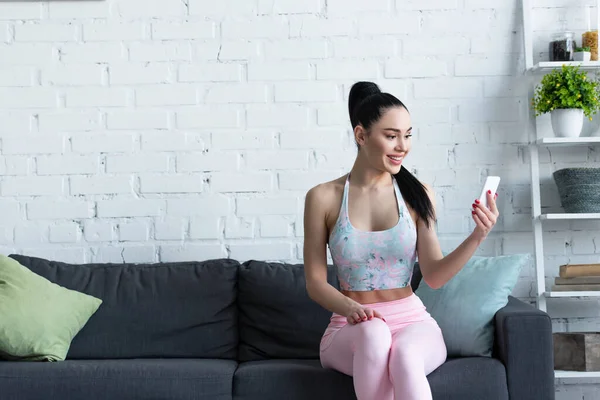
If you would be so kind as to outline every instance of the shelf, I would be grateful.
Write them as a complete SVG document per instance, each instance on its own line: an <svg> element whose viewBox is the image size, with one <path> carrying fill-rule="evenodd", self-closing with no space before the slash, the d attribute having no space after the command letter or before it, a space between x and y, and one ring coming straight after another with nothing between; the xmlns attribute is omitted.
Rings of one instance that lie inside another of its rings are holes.
<svg viewBox="0 0 600 400"><path fill-rule="evenodd" d="M577 371L572 371L554 370L555 378L596 378L600 377L600 371L587 371L583 372Z"/></svg>
<svg viewBox="0 0 600 400"><path fill-rule="evenodd" d="M589 220L600 219L600 213L551 213L549 214L544 214L540 215L540 220Z"/></svg>
<svg viewBox="0 0 600 400"><path fill-rule="evenodd" d="M533 73L546 73L551 71L562 67L562 65L576 66L580 66L581 70L600 70L600 61L590 61L582 62L584 61L561 62L557 62L543 61L545 62L540 62L534 65L529 71Z"/></svg>
<svg viewBox="0 0 600 400"><path fill-rule="evenodd" d="M544 292L544 296L550 298L562 298L573 297L577 298L586 297L600 297L600 291L552 291L548 292Z"/></svg>
<svg viewBox="0 0 600 400"><path fill-rule="evenodd" d="M545 138L541 138L536 141L536 144L543 146L558 146L556 147L565 146L591 145L600 144L600 137L578 137L574 138L554 137L547 137Z"/></svg>

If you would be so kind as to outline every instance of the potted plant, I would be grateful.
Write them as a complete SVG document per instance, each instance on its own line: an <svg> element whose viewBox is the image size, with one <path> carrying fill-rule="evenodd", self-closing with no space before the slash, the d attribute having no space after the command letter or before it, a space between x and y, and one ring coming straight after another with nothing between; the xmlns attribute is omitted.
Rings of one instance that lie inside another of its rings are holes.
<svg viewBox="0 0 600 400"><path fill-rule="evenodd" d="M556 69L543 76L540 84L536 87L532 104L536 116L550 112L552 128L556 136L565 137L578 137L581 133L584 115L592 121L592 115L598 112L600 105L600 98L599 81L588 79L586 71L580 71L579 66L563 65L560 69Z"/></svg>
<svg viewBox="0 0 600 400"><path fill-rule="evenodd" d="M591 59L591 51L589 46L585 46L587 47L577 47L575 48L574 57L574 61L590 61Z"/></svg>

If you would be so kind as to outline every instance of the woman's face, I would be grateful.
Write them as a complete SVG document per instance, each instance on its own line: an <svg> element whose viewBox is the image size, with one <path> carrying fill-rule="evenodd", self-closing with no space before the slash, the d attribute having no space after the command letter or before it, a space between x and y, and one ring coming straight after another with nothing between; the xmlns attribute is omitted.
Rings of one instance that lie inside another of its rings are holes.
<svg viewBox="0 0 600 400"><path fill-rule="evenodd" d="M399 172L403 161L405 157L411 149L411 133L412 129L410 115L406 109L402 107L395 107L386 111L379 120L371 126L369 132L365 132L361 125L355 127L355 138L360 147L360 152L364 152L363 155L374 168L394 174Z"/></svg>

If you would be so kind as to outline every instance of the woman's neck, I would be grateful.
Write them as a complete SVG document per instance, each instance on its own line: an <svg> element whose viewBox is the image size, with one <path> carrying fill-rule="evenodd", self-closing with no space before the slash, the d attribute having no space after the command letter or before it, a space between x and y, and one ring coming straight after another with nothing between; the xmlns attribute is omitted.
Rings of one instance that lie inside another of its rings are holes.
<svg viewBox="0 0 600 400"><path fill-rule="evenodd" d="M389 172L376 169L369 165L359 156L358 156L350 172L352 184L359 187L367 189L374 189L386 187L392 184L391 175Z"/></svg>

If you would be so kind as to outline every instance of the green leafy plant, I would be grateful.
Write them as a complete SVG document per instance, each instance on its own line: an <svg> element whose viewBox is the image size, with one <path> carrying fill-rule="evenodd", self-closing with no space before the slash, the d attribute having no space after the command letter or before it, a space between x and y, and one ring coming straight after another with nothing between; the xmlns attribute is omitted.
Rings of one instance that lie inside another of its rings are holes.
<svg viewBox="0 0 600 400"><path fill-rule="evenodd" d="M554 70L543 77L540 84L536 87L532 103L536 116L549 112L556 109L582 109L585 116L591 120L593 115L597 113L600 108L600 82L597 80L590 80L587 76L587 72L579 70L579 66L569 65L563 65L561 69Z"/></svg>
<svg viewBox="0 0 600 400"><path fill-rule="evenodd" d="M591 50L589 46L585 46L587 47L577 47L575 48L575 52L591 52Z"/></svg>

